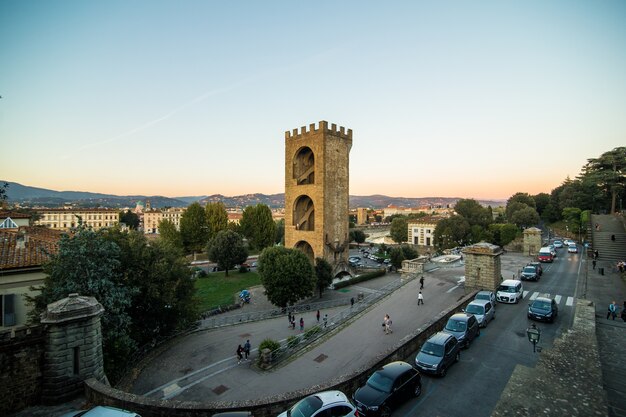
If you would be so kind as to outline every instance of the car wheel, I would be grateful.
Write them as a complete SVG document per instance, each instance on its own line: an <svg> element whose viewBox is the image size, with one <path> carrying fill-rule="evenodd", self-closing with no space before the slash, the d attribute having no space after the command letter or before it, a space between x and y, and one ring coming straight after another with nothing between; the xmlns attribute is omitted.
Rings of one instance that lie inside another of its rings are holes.
<svg viewBox="0 0 626 417"><path fill-rule="evenodd" d="M460 359L460 352L457 352L456 356L455 357L455 362L458 362Z"/></svg>
<svg viewBox="0 0 626 417"><path fill-rule="evenodd" d="M419 397L420 396L422 391L422 386L420 381L415 387L414 390L414 395L415 397Z"/></svg>
<svg viewBox="0 0 626 417"><path fill-rule="evenodd" d="M380 416L383 417L389 417L391 416L391 412L390 408L386 405L384 405L381 407Z"/></svg>
<svg viewBox="0 0 626 417"><path fill-rule="evenodd" d="M442 378L446 376L447 372L447 368L445 367L443 367L440 373L440 377L442 377Z"/></svg>
<svg viewBox="0 0 626 417"><path fill-rule="evenodd" d="M486 317L485 317L483 321L483 327L485 328L487 327L489 322L488 321Z"/></svg>
<svg viewBox="0 0 626 417"><path fill-rule="evenodd" d="M480 328L479 326L477 333L476 332L476 337L479 337L481 333Z"/></svg>

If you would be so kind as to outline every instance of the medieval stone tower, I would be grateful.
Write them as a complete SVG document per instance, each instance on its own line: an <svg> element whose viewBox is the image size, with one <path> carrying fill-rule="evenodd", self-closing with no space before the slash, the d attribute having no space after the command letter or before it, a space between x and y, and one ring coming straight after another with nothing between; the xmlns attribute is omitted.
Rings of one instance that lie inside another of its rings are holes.
<svg viewBox="0 0 626 417"><path fill-rule="evenodd" d="M312 262L317 256L326 259L333 267L333 276L350 271L347 263L349 244L349 155L352 144L352 130L332 124L329 129L327 121L320 121L317 130L314 124L290 131L285 132L285 247L296 248L304 252Z"/></svg>

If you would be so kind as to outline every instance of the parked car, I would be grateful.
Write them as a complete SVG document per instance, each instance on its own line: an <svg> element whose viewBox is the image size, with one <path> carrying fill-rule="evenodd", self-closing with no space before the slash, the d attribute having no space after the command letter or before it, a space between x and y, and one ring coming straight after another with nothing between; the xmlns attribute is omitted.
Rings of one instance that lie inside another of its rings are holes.
<svg viewBox="0 0 626 417"><path fill-rule="evenodd" d="M474 300L468 304L464 310L465 313L469 313L475 316L478 323L480 327L487 327L487 326L491 320L495 319L495 310L493 306L489 300Z"/></svg>
<svg viewBox="0 0 626 417"><path fill-rule="evenodd" d="M528 265L533 266L536 268L539 275L541 277L543 273L543 268L540 262L535 262L537 261L528 263Z"/></svg>
<svg viewBox="0 0 626 417"><path fill-rule="evenodd" d="M496 298L494 292L485 290L483 290L478 292L475 296L474 300L489 300L495 308L496 304Z"/></svg>
<svg viewBox="0 0 626 417"><path fill-rule="evenodd" d="M334 390L332 391L325 391L310 395L299 401L289 409L278 415L278 417L308 417L349 416L356 417L356 408L344 393L340 391Z"/></svg>
<svg viewBox="0 0 626 417"><path fill-rule="evenodd" d="M498 302L507 303L518 303L522 299L523 293L523 286L521 281L517 280L504 280L497 289L496 294L496 298Z"/></svg>
<svg viewBox="0 0 626 417"><path fill-rule="evenodd" d="M536 297L529 305L527 316L530 319L541 321L546 321L551 323L555 320L558 315L558 306L555 300L547 297Z"/></svg>
<svg viewBox="0 0 626 417"><path fill-rule="evenodd" d="M125 417L141 417L140 415L133 412L129 411L108 406L97 406L87 410L79 410L66 413L60 416L61 417Z"/></svg>
<svg viewBox="0 0 626 417"><path fill-rule="evenodd" d="M455 336L444 332L438 332L429 338L422 346L415 359L416 366L421 372L433 374L443 377L445 376L449 367L454 363L458 362L460 358L460 345Z"/></svg>
<svg viewBox="0 0 626 417"><path fill-rule="evenodd" d="M539 279L539 275L536 267L532 265L527 265L521 272L520 276L520 280L527 280L538 281Z"/></svg>
<svg viewBox="0 0 626 417"><path fill-rule="evenodd" d="M577 243L570 243L568 246L568 253L578 253L578 248L576 244Z"/></svg>
<svg viewBox="0 0 626 417"><path fill-rule="evenodd" d="M413 397L418 397L422 391L421 375L415 368L406 362L398 361L387 364L373 373L368 379L365 385L357 389L353 395L353 399L357 408L359 417L379 416L384 417L390 416L392 409L406 400ZM292 414L292 417L297 417Z"/></svg>
<svg viewBox="0 0 626 417"><path fill-rule="evenodd" d="M470 344L476 337L480 336L480 327L476 318L473 314L465 313L458 313L451 316L448 320L442 332L445 332L454 335L461 346L461 348L468 348Z"/></svg>

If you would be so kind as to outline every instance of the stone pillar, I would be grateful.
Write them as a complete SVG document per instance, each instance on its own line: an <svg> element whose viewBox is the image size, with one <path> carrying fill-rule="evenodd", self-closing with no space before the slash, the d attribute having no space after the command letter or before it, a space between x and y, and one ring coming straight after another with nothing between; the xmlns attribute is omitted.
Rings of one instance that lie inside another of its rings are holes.
<svg viewBox="0 0 626 417"><path fill-rule="evenodd" d="M487 290L494 291L501 282L501 257L502 251L500 247L486 242L482 242L468 247L463 250L465 257L465 290L466 294L476 290Z"/></svg>
<svg viewBox="0 0 626 417"><path fill-rule="evenodd" d="M42 391L42 403L47 404L55 404L64 402L83 393L83 381L93 377L101 382L105 382L102 348L102 336L100 318L104 310L101 304L93 297L86 297L73 293L67 297L48 305L46 310L42 315L41 323L46 325L46 342L44 360Z"/></svg>
<svg viewBox="0 0 626 417"><path fill-rule="evenodd" d="M541 230L535 227L531 227L523 230L523 254L531 256L536 256L542 246Z"/></svg>

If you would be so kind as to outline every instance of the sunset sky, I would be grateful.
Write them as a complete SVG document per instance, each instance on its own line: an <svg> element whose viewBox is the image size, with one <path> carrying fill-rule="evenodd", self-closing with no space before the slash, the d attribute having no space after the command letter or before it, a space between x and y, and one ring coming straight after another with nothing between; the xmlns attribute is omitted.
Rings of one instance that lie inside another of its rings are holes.
<svg viewBox="0 0 626 417"><path fill-rule="evenodd" d="M353 130L353 145L350 157L350 195L429 196L506 199L516 192L550 192L568 177L576 177L587 160L626 143L626 1L338 1L56 1L2 0L0 12L0 179L37 187L125 195L189 196L215 194L280 193L284 191L284 131L325 120Z"/></svg>

